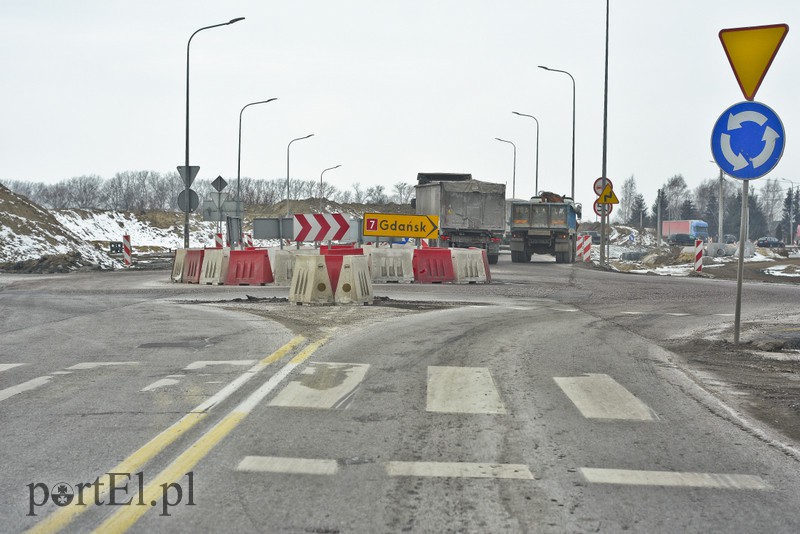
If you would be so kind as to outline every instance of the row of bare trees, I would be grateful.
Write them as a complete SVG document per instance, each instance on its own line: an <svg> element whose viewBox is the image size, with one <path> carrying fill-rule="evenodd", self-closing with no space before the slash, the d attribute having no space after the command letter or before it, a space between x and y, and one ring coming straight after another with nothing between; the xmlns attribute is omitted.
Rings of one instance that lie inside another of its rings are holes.
<svg viewBox="0 0 800 534"><path fill-rule="evenodd" d="M177 172L161 173L153 171L123 171L115 174L112 178L106 179L96 175L82 175L51 184L18 180L4 182L5 186L16 193L27 197L35 203L51 209L106 209L131 212L171 210L177 210L177 196L185 187ZM322 198L341 203L357 203L386 204L390 202L407 205L414 193L413 185L397 182L389 192L381 185L365 187L358 183L353 184L350 189L341 190L330 183L311 180L291 179L288 185L290 199ZM272 206L286 198L287 184L285 179L262 180L247 177L241 179L239 186L242 201L245 206ZM211 180L196 180L192 186L202 200L213 190ZM225 191L235 199L237 185L234 179Z"/></svg>

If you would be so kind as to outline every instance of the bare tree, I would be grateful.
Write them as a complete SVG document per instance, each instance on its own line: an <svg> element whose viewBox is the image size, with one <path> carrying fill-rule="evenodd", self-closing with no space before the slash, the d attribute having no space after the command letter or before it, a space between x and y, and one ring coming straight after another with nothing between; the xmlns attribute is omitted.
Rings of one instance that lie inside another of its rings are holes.
<svg viewBox="0 0 800 534"><path fill-rule="evenodd" d="M634 203L637 195L637 188L634 176L632 175L626 179L622 186L620 197L619 211L617 217L624 224L628 224L630 221Z"/></svg>
<svg viewBox="0 0 800 534"><path fill-rule="evenodd" d="M409 203L411 196L414 192L414 187L408 183L402 182L394 184L393 189L394 195L392 200L399 204L405 204Z"/></svg>
<svg viewBox="0 0 800 534"><path fill-rule="evenodd" d="M352 185L353 193L353 202L358 203L363 203L365 200L365 193L362 189L360 183L357 182Z"/></svg>
<svg viewBox="0 0 800 534"><path fill-rule="evenodd" d="M664 191L667 203L667 213L669 220L679 220L683 203L688 197L689 193L685 180L682 175L678 174L671 177L664 186Z"/></svg>
<svg viewBox="0 0 800 534"><path fill-rule="evenodd" d="M783 190L779 184L777 179L771 179L767 178L759 196L760 204L762 210L765 216L767 223L771 226L776 222L780 221L781 217L781 211L784 195Z"/></svg>
<svg viewBox="0 0 800 534"><path fill-rule="evenodd" d="M367 189L366 195L367 199L367 202L375 204L385 204L388 202L388 198L384 192L384 186L380 185L377 185Z"/></svg>

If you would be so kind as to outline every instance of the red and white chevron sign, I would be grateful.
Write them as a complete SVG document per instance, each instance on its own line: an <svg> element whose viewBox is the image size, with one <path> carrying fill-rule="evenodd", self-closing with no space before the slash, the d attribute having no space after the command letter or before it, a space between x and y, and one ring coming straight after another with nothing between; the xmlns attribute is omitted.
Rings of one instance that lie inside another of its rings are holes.
<svg viewBox="0 0 800 534"><path fill-rule="evenodd" d="M335 241L342 240L347 234L350 229L350 223L343 214L335 213L337 214L294 214L294 241L300 242L317 241L325 241L330 240Z"/></svg>

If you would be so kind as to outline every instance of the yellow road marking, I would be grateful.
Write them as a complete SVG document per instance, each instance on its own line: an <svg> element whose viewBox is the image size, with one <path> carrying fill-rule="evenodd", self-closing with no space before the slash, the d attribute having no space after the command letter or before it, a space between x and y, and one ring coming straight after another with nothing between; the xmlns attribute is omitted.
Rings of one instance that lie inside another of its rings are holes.
<svg viewBox="0 0 800 534"><path fill-rule="evenodd" d="M202 407L207 404L205 402L152 439L108 472L115 473L134 473L140 470L144 465L208 415L208 410ZM89 506L78 506L76 498L71 505L60 508L32 527L28 533L53 533L62 530L79 515L85 511ZM297 336L262 360L258 365L264 367L281 359L292 350L306 340L303 336ZM100 494L102 498L108 493L110 486L110 478L107 474L98 478L103 489ZM219 403L215 401L210 407Z"/></svg>
<svg viewBox="0 0 800 534"><path fill-rule="evenodd" d="M162 485L176 483L190 471L224 438L250 413L252 409L284 379L293 370L302 363L326 342L327 337L311 344L298 354L267 382L242 402L222 420L191 445L144 488L144 498L140 500L146 503L156 503L161 499L163 491ZM133 526L150 507L146 506L127 506L121 508L94 530L95 533L123 533Z"/></svg>

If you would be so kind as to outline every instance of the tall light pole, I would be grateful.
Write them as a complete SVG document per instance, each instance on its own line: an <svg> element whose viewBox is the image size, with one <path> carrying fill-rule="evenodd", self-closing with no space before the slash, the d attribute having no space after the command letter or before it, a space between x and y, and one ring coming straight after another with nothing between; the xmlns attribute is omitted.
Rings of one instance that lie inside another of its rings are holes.
<svg viewBox="0 0 800 534"><path fill-rule="evenodd" d="M496 137L495 139L502 142L507 143L512 145L513 149L513 161L512 182L512 198L516 198L515 193L515 182L516 160L516 146L513 142Z"/></svg>
<svg viewBox="0 0 800 534"><path fill-rule="evenodd" d="M289 189L290 185L290 157L289 159L291 145L296 141L306 139L314 136L314 134L310 134L303 137L296 138L290 141L287 147L287 210L287 218L290 218L291 213L289 205L290 191Z"/></svg>
<svg viewBox="0 0 800 534"><path fill-rule="evenodd" d="M241 109L239 117L238 142L237 171L237 192L236 196L237 210L237 218L241 219L241 201L240 192L241 170L241 150L242 128L242 115L244 110L249 107L255 105L268 103L277 100L277 98L271 98L264 101L253 102L246 105Z"/></svg>
<svg viewBox="0 0 800 534"><path fill-rule="evenodd" d="M191 35L187 43L186 66L186 107L185 130L185 172L190 173L189 142L189 87L190 45L194 36L201 31L213 28L229 25L245 19L242 17L238 17L227 22L204 27L197 30ZM187 210L185 213L184 228L184 248L189 248L189 220L190 194L190 180L186 178L185 189L186 204Z"/></svg>
<svg viewBox="0 0 800 534"><path fill-rule="evenodd" d="M538 195L539 190L538 186L539 166L539 122L537 118L531 115L517 112L513 111L512 113L519 116L528 117L534 119L536 122L536 156L535 179L535 185L534 196Z"/></svg>
<svg viewBox="0 0 800 534"><path fill-rule="evenodd" d="M319 210L321 214L322 211L322 197L323 177L324 173L331 170L341 167L341 164L340 164L333 167L327 168L322 171L320 175L320 206Z"/></svg>
<svg viewBox="0 0 800 534"><path fill-rule="evenodd" d="M539 66L539 68L549 71L563 73L568 75L572 81L573 91L573 110L572 133L572 166L571 189L571 194L574 201L575 198L575 115L576 111L575 100L575 93L576 93L574 77L569 72L562 70L554 69L544 66Z"/></svg>

